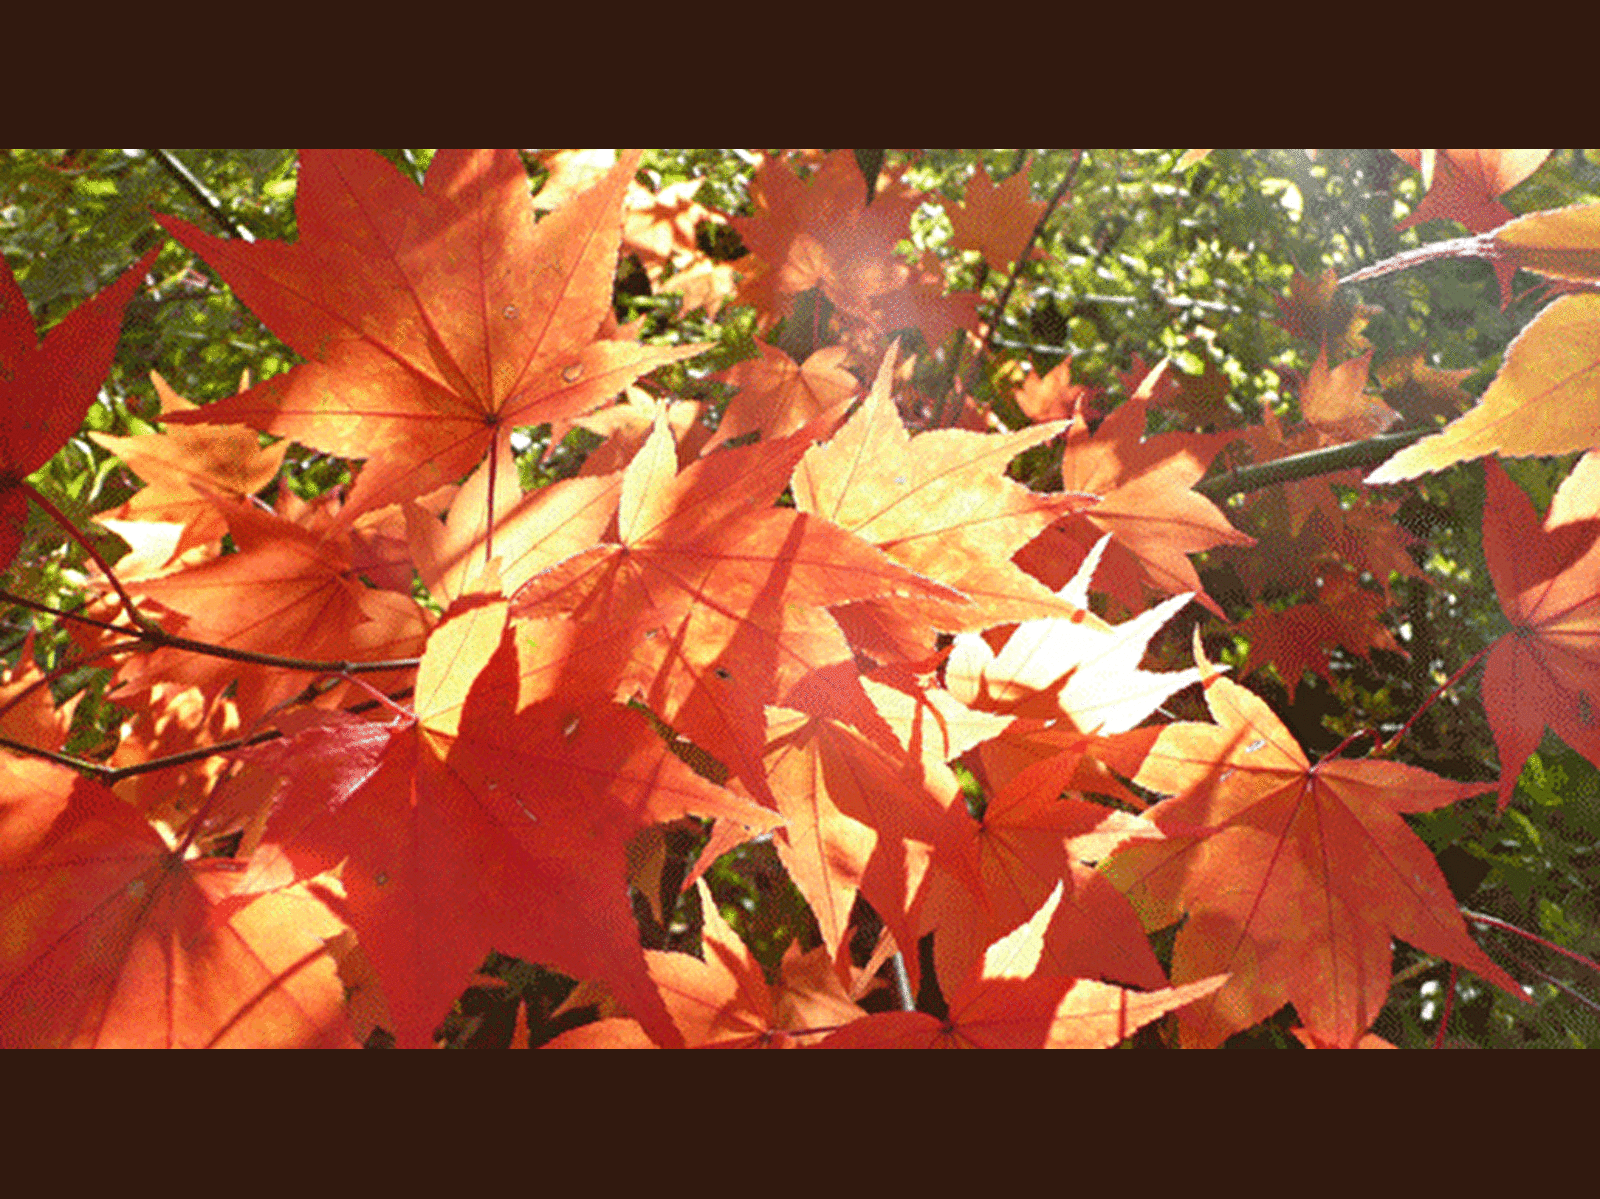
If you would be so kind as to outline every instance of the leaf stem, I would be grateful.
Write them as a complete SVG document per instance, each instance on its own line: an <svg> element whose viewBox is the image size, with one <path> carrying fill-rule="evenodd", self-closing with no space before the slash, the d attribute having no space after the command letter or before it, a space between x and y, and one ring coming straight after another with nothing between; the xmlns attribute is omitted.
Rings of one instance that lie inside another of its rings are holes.
<svg viewBox="0 0 1600 1199"><path fill-rule="evenodd" d="M897 951L888 959L899 1005L902 1011L910 1012L916 1010L915 998L912 994L908 975L902 953Z"/></svg>
<svg viewBox="0 0 1600 1199"><path fill-rule="evenodd" d="M30 484L23 482L20 487L34 503L38 506L76 542L82 547L94 563L103 573L121 601L130 619L144 632L157 631L156 626L140 613L110 564L92 543L62 511Z"/></svg>
<svg viewBox="0 0 1600 1199"><path fill-rule="evenodd" d="M1481 913L1462 908L1462 914L1468 919L1476 923L1515 934L1584 966L1596 974L1600 976L1600 964L1582 954L1572 951L1501 919Z"/></svg>
<svg viewBox="0 0 1600 1199"><path fill-rule="evenodd" d="M1438 1050L1443 1048L1446 1035L1453 1009L1459 969L1455 964L1451 964L1449 978L1446 987L1444 1006L1433 1049Z"/></svg>
<svg viewBox="0 0 1600 1199"><path fill-rule="evenodd" d="M1358 270L1340 279L1340 286L1377 278L1426 263L1443 259L1470 257L1493 261L1500 257L1492 233L1425 244L1400 253Z"/></svg>
<svg viewBox="0 0 1600 1199"><path fill-rule="evenodd" d="M1485 657L1493 643L1481 649L1431 694L1393 737L1379 746L1376 757L1388 757L1419 717L1450 688L1456 684Z"/></svg>

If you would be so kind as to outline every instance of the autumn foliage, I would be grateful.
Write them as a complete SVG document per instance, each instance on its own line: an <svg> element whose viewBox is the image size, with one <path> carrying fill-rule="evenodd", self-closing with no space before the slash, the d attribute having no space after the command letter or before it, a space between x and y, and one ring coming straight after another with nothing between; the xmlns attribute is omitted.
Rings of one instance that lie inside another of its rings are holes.
<svg viewBox="0 0 1600 1199"><path fill-rule="evenodd" d="M1466 412L1427 408L1446 389L1417 362L1376 379L1359 307L1334 279L1297 278L1280 316L1313 361L1288 415L1236 423L1168 362L1135 363L1117 399L1072 380L1070 363L1025 379L975 368L996 358L991 310L908 238L925 194L847 151L761 157L743 216L710 211L684 186L646 187L636 154L552 157L538 191L516 151L439 151L419 185L373 151L306 151L299 162L295 241L246 241L160 214L160 230L197 255L301 361L201 406L156 379L164 432L96 437L144 486L96 517L128 546L118 559L93 550L80 610L30 609L71 632L74 665L97 665L127 717L96 756L65 752L73 709L26 651L0 686L0 1045L334 1046L380 1039L427 1047L491 954L570 977L597 1017L561 1032L552 1046L1109 1047L1166 1018L1147 1041L1213 1047L1292 1006L1305 1044L1362 1045L1390 994L1393 938L1523 998L1522 982L1476 943L1433 854L1404 818L1493 792L1503 809L1546 729L1600 767L1600 461L1584 456L1541 515L1497 460L1600 447L1600 207L1510 216L1497 198L1539 166L1543 151L1401 151L1433 186L1412 220L1461 219L1472 235L1363 271L1363 278L1452 254L1538 274L1557 296L1515 341L1487 392ZM1481 689L1502 778L1460 782L1403 762L1405 740L1373 736L1315 762L1246 681L1274 667L1289 694L1342 656L1392 651L1393 580L1420 576L1392 484L1483 458L1483 549L1509 631L1485 657ZM32 503L95 547L28 479L76 433L106 376L127 306L154 266L155 249L40 339L10 268L0 271L0 571L17 559ZM1031 195L1025 170L997 183L980 167L961 199L939 196L954 246L996 277L1025 270L1056 204ZM766 845L815 921L775 964L759 962L706 887L714 861ZM618 259L707 317L748 306L759 338L750 356L708 380L693 367L708 346L618 322ZM1294 473L1303 456L1370 440L1399 426L1430 433L1387 459ZM308 452L350 462L350 485L307 498L284 484L287 457ZM526 428L588 446L571 469L530 479ZM1223 563L1249 609L1233 621L1196 570ZM1200 630L1235 630L1247 648L1232 676ZM674 916L696 935L675 950L640 933ZM706 228L720 226L741 250L713 254Z"/></svg>

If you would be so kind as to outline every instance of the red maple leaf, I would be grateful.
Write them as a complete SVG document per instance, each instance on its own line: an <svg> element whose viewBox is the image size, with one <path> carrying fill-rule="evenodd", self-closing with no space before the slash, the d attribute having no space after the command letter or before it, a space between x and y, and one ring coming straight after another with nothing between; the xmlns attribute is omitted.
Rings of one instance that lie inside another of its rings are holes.
<svg viewBox="0 0 1600 1199"><path fill-rule="evenodd" d="M1427 193L1414 212L1395 227L1402 230L1433 219L1459 220L1472 233L1488 232L1510 220L1513 214L1498 202L1498 197L1529 177L1552 152L1548 149L1452 149L1432 150L1400 149L1393 151L1411 166L1429 176Z"/></svg>
<svg viewBox="0 0 1600 1199"><path fill-rule="evenodd" d="M1484 553L1502 609L1514 628L1494 644L1484 668L1482 697L1501 761L1499 808L1508 805L1523 766L1548 727L1589 760L1600 766L1600 538L1600 458L1590 453L1561 486L1546 519L1541 522L1530 501L1494 458L1485 462Z"/></svg>
<svg viewBox="0 0 1600 1199"><path fill-rule="evenodd" d="M0 1047L65 1047L352 1046L342 992L328 944L343 928L316 899L297 888L245 904L224 899L235 877L221 860L187 858L185 844L169 845L142 817L104 788L51 763L0 758L0 906L7 934L0 941Z"/></svg>
<svg viewBox="0 0 1600 1199"><path fill-rule="evenodd" d="M247 392L168 421L245 424L344 457L367 459L343 516L418 496L462 479L513 426L565 420L597 407L649 370L699 353L699 347L653 347L605 337L621 230L622 201L638 159L628 154L594 186L536 225L526 172L513 151L441 151L420 190L372 152L307 151L302 160L296 204L298 243L221 241L175 218L162 218L165 228L212 264L252 310L308 362Z"/></svg>
<svg viewBox="0 0 1600 1199"><path fill-rule="evenodd" d="M1179 984L1227 971L1228 985L1179 1017L1185 1045L1213 1046L1292 1002L1305 1027L1324 1042L1354 1045L1377 1017L1389 991L1392 936L1466 967L1521 999L1521 988L1472 941L1438 865L1401 815L1432 810L1490 789L1484 784L1451 782L1414 767L1386 761L1325 760L1312 766L1287 729L1259 698L1216 672L1204 657L1197 635L1195 648L1215 725L1181 722L1165 726L1134 782L1170 797L1146 813L1168 839L1123 846L1104 868L1141 911L1147 928L1161 928L1189 913L1175 946L1171 977Z"/></svg>
<svg viewBox="0 0 1600 1199"><path fill-rule="evenodd" d="M0 259L0 567L8 566L20 548L27 510L26 478L50 459L79 428L110 367L120 333L123 310L153 264L159 251L151 251L112 284L68 314L39 344L25 298L8 265Z"/></svg>
<svg viewBox="0 0 1600 1199"><path fill-rule="evenodd" d="M279 885L286 860L293 876L305 877L340 867L342 894L335 905L353 926L385 989L401 1043L422 1046L491 948L550 965L575 976L603 978L657 1040L673 1045L678 1036L647 973L627 892L625 844L641 828L690 813L731 816L763 830L776 823L760 810L693 774L652 730L646 719L586 687L570 663L584 660L574 643L605 632L545 626L507 630L505 601L466 604L431 636L417 680L416 719L388 728L355 722L321 734L326 762L287 781L245 889Z"/></svg>

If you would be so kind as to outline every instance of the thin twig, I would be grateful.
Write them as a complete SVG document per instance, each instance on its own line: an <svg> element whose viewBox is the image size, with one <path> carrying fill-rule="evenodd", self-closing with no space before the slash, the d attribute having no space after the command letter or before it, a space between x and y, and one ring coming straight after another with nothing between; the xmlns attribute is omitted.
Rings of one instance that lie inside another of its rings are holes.
<svg viewBox="0 0 1600 1199"><path fill-rule="evenodd" d="M247 243L254 243L256 237L229 213L215 194L210 191L169 149L149 149L148 153L152 155L193 199L226 231L235 238Z"/></svg>
<svg viewBox="0 0 1600 1199"><path fill-rule="evenodd" d="M0 746L25 755L43 758L96 777L109 786L124 779L220 755L285 737L284 733L275 728L267 728L249 735L177 752L121 767L116 767L0 737ZM380 706L378 701L365 701L342 710L351 714L360 714ZM382 700L393 707L392 700L403 696L411 689L405 688Z"/></svg>
<svg viewBox="0 0 1600 1199"><path fill-rule="evenodd" d="M42 613L85 623L134 638L149 645L186 650L197 654L283 669L335 675L367 673L412 669L420 665L420 658L368 661L321 661L279 656L212 644L173 634L157 626L146 629L134 629L111 624L24 598L0 588L0 602L13 603Z"/></svg>

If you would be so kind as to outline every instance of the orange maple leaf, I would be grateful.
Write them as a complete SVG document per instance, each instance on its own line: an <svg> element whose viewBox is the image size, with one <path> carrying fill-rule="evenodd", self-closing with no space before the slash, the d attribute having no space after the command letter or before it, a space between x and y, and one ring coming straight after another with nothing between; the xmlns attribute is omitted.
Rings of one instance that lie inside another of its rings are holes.
<svg viewBox="0 0 1600 1199"><path fill-rule="evenodd" d="M137 582L134 590L184 618L181 633L217 646L263 654L281 654L287 644L298 656L321 661L381 661L410 658L420 650L426 627L425 612L408 596L369 587L359 579L350 526L335 537L324 536L254 506L213 494L210 501L223 513L240 550L168 576ZM198 685L214 696L237 677L240 720L250 725L269 708L301 691L308 680L303 674L165 647L151 656L127 662L118 677L125 683L143 687L159 679Z"/></svg>
<svg viewBox="0 0 1600 1199"><path fill-rule="evenodd" d="M1145 438L1147 406L1165 374L1159 367L1142 381L1139 391L1110 415L1092 435L1080 415L1069 428L1062 459L1062 486L1068 492L1100 496L1099 504L1061 520L1016 555L1016 563L1051 587L1061 587L1077 570L1105 532L1113 536L1097 586L1135 612L1144 607L1146 588L1162 594L1195 593L1198 601L1220 615L1216 603L1206 596L1188 555L1223 545L1253 545L1254 539L1237 531L1218 508L1191 488L1231 436L1169 433Z"/></svg>
<svg viewBox="0 0 1600 1199"><path fill-rule="evenodd" d="M303 156L296 205L300 241L245 244L217 239L175 218L161 218L168 231L211 263L264 323L309 361L236 397L168 418L170 422L241 423L344 457L368 459L352 491L344 519L457 482L514 426L562 420L594 409L652 368L698 354L700 347L653 347L605 337L619 244L623 199L638 159L628 154L595 185L535 225L526 172L513 151L444 151L435 158L421 191L371 152L307 151Z"/></svg>
<svg viewBox="0 0 1600 1199"><path fill-rule="evenodd" d="M652 951L645 954L649 972L687 1048L795 1048L816 1042L812 1039L866 1016L839 979L825 948L803 954L793 945L781 963L779 983L769 983L762 968L717 909L707 890L701 887L702 956ZM545 1048L636 1048L654 1044L636 1021L613 1018L582 1027L551 1041Z"/></svg>
<svg viewBox="0 0 1600 1199"><path fill-rule="evenodd" d="M1522 989L1472 941L1437 863L1402 819L1403 813L1429 811L1490 789L1490 785L1453 782L1393 761L1325 760L1313 766L1283 724L1259 698L1216 672L1205 658L1196 633L1195 650L1215 725L1181 722L1165 726L1134 782L1170 797L1146 813L1168 840L1134 843L1117 850L1104 869L1140 910L1147 928L1161 928L1189 913L1176 944L1171 975L1179 984L1226 971L1231 979L1219 992L1179 1016L1183 1044L1211 1047L1291 1002L1310 1033L1325 1042L1353 1046L1376 1018L1389 992L1392 936L1464 966L1521 999Z"/></svg>
<svg viewBox="0 0 1600 1199"><path fill-rule="evenodd" d="M749 188L757 215L730 219L750 253L736 264L745 273L738 299L755 305L764 325L790 313L798 296L817 287L847 323L846 340L869 348L873 359L882 351L881 338L904 327L920 327L930 345L939 345L954 327L972 327L975 321L975 294L945 295L941 274L927 265L913 271L894 251L910 234L910 216L922 198L892 179L881 182L869 203L864 179L850 150L838 150L826 156L813 176L804 182L782 159L768 159L758 170Z"/></svg>
<svg viewBox="0 0 1600 1199"><path fill-rule="evenodd" d="M955 631L1044 616L1070 616L1075 610L1009 561L1012 555L1062 514L1092 503L1087 497L1038 494L1004 475L1005 466L1017 455L1060 434L1061 424L1042 425L1004 435L940 429L911 438L890 396L895 354L890 350L864 403L827 443L808 450L793 473L796 507L824 518L877 547L905 567L962 593L973 602L895 604L901 621L909 626L896 635L859 642L869 653L889 645L909 645L913 661L929 652L934 631ZM872 625L890 626L894 621L877 604L846 608L847 630L853 634L867 627L863 610L874 607Z"/></svg>
<svg viewBox="0 0 1600 1199"><path fill-rule="evenodd" d="M783 437L830 413L842 417L844 409L860 393L860 383L842 365L848 351L835 345L815 351L802 365L777 348L758 341L760 357L736 364L717 376L739 390L726 407L716 432L705 447L707 451L727 441L756 431L766 438Z"/></svg>
<svg viewBox="0 0 1600 1199"><path fill-rule="evenodd" d="M761 762L767 738L763 705L769 703L873 726L880 723L856 680L854 656L826 608L865 598L960 599L954 592L906 569L863 540L814 515L772 506L812 439L809 431L700 458L680 473L664 412L650 438L625 470L615 542L601 544L532 579L513 596L517 614L599 620L619 630L631 659L615 682L626 695L641 690L646 703L674 728L726 762L753 787L764 787Z"/></svg>
<svg viewBox="0 0 1600 1199"><path fill-rule="evenodd" d="M7 933L0 941L0 1047L58 1047L353 1046L337 972L325 942L342 931L340 923L303 888L267 896L247 905L224 898L235 877L220 860L189 860L111 792L52 763L0 757L0 915Z"/></svg>
<svg viewBox="0 0 1600 1199"><path fill-rule="evenodd" d="M1437 471L1453 464L1493 454L1509 457L1562 454L1600 446L1600 319L1600 294L1564 295L1540 312L1508 347L1499 371L1476 405L1440 432L1406 447L1366 477L1369 484L1393 483ZM1595 217L1600 218L1600 205L1592 205Z"/></svg>
<svg viewBox="0 0 1600 1199"><path fill-rule="evenodd" d="M147 485L130 500L116 508L96 515L98 521L175 523L184 526L171 554L219 540L227 530L226 518L206 494L213 491L242 501L262 490L275 478L288 448L287 441L260 448L256 432L244 426L190 427L176 425L160 435L122 437L90 432L96 442L122 459ZM195 411L199 407L177 394L158 374L151 374L164 414Z"/></svg>
<svg viewBox="0 0 1600 1199"><path fill-rule="evenodd" d="M964 199L960 204L940 199L953 228L952 244L958 249L979 251L992 268L1002 269L1020 258L1047 204L1031 199L1029 179L1030 167L1025 165L997 185L983 166L978 166L968 184Z"/></svg>
<svg viewBox="0 0 1600 1199"><path fill-rule="evenodd" d="M1144 993L1053 972L1046 956L1048 931L1063 897L1059 885L1021 926L990 944L974 967L948 991L948 1014L942 1018L923 1012L890 1012L856 1021L822 1041L820 1048L1108 1048L1161 1016L1214 992L1225 981L1221 977Z"/></svg>
<svg viewBox="0 0 1600 1199"><path fill-rule="evenodd" d="M1076 384L1071 381L1072 359L1070 355L1044 376L1029 373L1013 396L1018 406L1034 423L1073 419L1080 411L1089 410L1100 393L1098 389L1086 384Z"/></svg>

